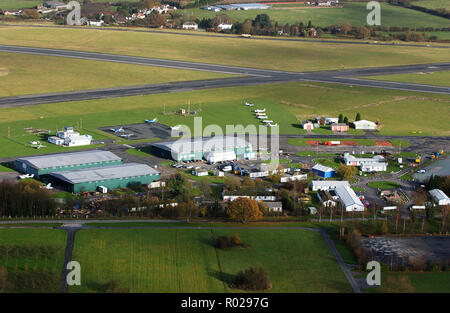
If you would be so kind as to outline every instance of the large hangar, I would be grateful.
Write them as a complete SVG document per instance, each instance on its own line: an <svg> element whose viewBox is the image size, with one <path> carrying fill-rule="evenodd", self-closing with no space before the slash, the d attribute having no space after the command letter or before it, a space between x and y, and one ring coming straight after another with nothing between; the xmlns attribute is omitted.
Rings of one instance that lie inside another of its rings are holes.
<svg viewBox="0 0 450 313"><path fill-rule="evenodd" d="M117 165L122 163L122 159L116 155L109 151L97 150L88 150L90 151L85 151L45 155L39 156L25 157L17 159L14 164L15 168L19 171L28 174L34 174L36 177L54 172L96 167Z"/></svg>
<svg viewBox="0 0 450 313"><path fill-rule="evenodd" d="M122 164L93 168L89 168L51 173L49 175L53 178L57 185L63 186L67 190L74 193L77 193L85 191L90 192L95 191L99 186L103 186L109 189L124 187L137 184L146 184L160 179L160 172L145 164L131 163Z"/></svg>
<svg viewBox="0 0 450 313"><path fill-rule="evenodd" d="M204 159L213 162L226 161L238 158L254 158L255 154L252 150L251 144L244 139L239 137L229 136L215 136L213 137L202 138L184 139L168 142L156 143L152 145L152 153L160 157L171 159L180 162L185 161L200 160Z"/></svg>

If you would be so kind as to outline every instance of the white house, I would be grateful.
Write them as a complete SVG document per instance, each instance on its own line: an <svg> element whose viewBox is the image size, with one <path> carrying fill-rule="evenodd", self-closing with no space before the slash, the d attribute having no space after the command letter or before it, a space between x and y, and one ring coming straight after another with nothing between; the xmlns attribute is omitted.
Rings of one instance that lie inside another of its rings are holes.
<svg viewBox="0 0 450 313"><path fill-rule="evenodd" d="M74 131L72 127L64 127L63 131L58 131L56 132L56 136L52 136L48 138L48 142L54 144L59 145L63 145L72 147L75 146L90 145L92 140L92 136L88 135L80 135L80 133Z"/></svg>
<svg viewBox="0 0 450 313"><path fill-rule="evenodd" d="M90 20L89 22L88 20L88 25L90 26L99 27L103 26L104 22L103 20Z"/></svg>
<svg viewBox="0 0 450 313"><path fill-rule="evenodd" d="M231 30L233 25L234 24L228 23L221 23L218 25L218 29L221 30Z"/></svg>
<svg viewBox="0 0 450 313"><path fill-rule="evenodd" d="M335 189L335 192L343 206L347 212L355 211L359 212L360 211L364 211L364 206L361 201L357 196L355 192L349 187L351 186L340 186Z"/></svg>
<svg viewBox="0 0 450 313"><path fill-rule="evenodd" d="M437 205L443 205L441 206L450 205L450 199L442 190L438 189L434 189L429 191L430 196L431 196Z"/></svg>
<svg viewBox="0 0 450 313"><path fill-rule="evenodd" d="M281 177L280 182L283 183L291 181L295 181L306 180L307 178L307 174L296 173L290 174L286 173L285 176Z"/></svg>
<svg viewBox="0 0 450 313"><path fill-rule="evenodd" d="M193 172L192 170L192 175L197 176L208 176L208 172L204 170L194 170Z"/></svg>
<svg viewBox="0 0 450 313"><path fill-rule="evenodd" d="M344 181L322 180L319 181L317 180L311 182L311 188L313 191L324 190L332 190L337 188L338 187L348 186L349 187L350 185L348 181Z"/></svg>
<svg viewBox="0 0 450 313"><path fill-rule="evenodd" d="M363 172L373 172L386 171L387 169L387 163L383 162L367 162L360 165L360 170Z"/></svg>
<svg viewBox="0 0 450 313"><path fill-rule="evenodd" d="M184 24L183 22L182 28L188 30L197 30L198 28L198 24L194 22L185 22Z"/></svg>
<svg viewBox="0 0 450 313"><path fill-rule="evenodd" d="M282 212L282 203L280 202L264 202L264 203L268 209L269 212Z"/></svg>
<svg viewBox="0 0 450 313"><path fill-rule="evenodd" d="M307 121L302 124L303 128L303 129L307 130L311 130L314 129L314 125L311 121Z"/></svg>
<svg viewBox="0 0 450 313"><path fill-rule="evenodd" d="M372 130L376 130L376 124L373 122L366 120L360 120L352 123L355 129Z"/></svg>
<svg viewBox="0 0 450 313"><path fill-rule="evenodd" d="M88 135L78 135L80 136L76 136L65 138L64 141L64 145L71 147L77 146L90 145L92 140L92 136Z"/></svg>

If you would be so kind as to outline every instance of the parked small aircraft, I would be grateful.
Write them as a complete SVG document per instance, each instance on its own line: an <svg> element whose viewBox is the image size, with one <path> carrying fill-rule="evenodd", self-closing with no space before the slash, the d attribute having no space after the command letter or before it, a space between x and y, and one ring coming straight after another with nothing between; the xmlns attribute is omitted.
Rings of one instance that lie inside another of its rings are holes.
<svg viewBox="0 0 450 313"><path fill-rule="evenodd" d="M268 123L268 125L267 123L268 127L278 127L278 124L277 123L275 124Z"/></svg>
<svg viewBox="0 0 450 313"><path fill-rule="evenodd" d="M47 184L44 188L50 190L54 189L53 188L51 185L51 183Z"/></svg>
<svg viewBox="0 0 450 313"><path fill-rule="evenodd" d="M157 118L156 117L153 119L149 120L145 120L146 123L152 123L157 122Z"/></svg>
<svg viewBox="0 0 450 313"><path fill-rule="evenodd" d="M34 174L25 174L23 175L19 175L20 180L21 179L32 178L34 177Z"/></svg>
<svg viewBox="0 0 450 313"><path fill-rule="evenodd" d="M261 110L259 109L253 111L256 113L263 113L267 110L265 108Z"/></svg>
<svg viewBox="0 0 450 313"><path fill-rule="evenodd" d="M253 107L254 105L255 104L251 103L246 102L245 105L248 106Z"/></svg>
<svg viewBox="0 0 450 313"><path fill-rule="evenodd" d="M273 120L263 120L264 123L273 123Z"/></svg>
<svg viewBox="0 0 450 313"><path fill-rule="evenodd" d="M114 128L116 129L112 128L110 130L115 133L121 132L125 132L124 131L123 127L119 127L121 128Z"/></svg>
<svg viewBox="0 0 450 313"><path fill-rule="evenodd" d="M269 117L265 115L263 116L257 116L258 119L266 119Z"/></svg>

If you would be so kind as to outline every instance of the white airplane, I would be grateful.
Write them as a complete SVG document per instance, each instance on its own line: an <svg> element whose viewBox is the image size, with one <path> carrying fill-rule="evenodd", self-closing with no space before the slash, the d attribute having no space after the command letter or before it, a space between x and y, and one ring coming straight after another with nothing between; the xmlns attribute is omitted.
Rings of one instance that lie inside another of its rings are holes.
<svg viewBox="0 0 450 313"><path fill-rule="evenodd" d="M121 132L125 132L124 131L123 127L119 127L121 128L114 128L116 129L112 128L110 130L115 133Z"/></svg>
<svg viewBox="0 0 450 313"><path fill-rule="evenodd" d="M269 118L265 115L263 116L257 116L258 119L265 119Z"/></svg>
<svg viewBox="0 0 450 313"><path fill-rule="evenodd" d="M23 175L19 175L20 180L21 179L32 178L34 177L34 174L25 174Z"/></svg>
<svg viewBox="0 0 450 313"><path fill-rule="evenodd" d="M156 117L153 119L149 120L145 120L146 123L152 123L157 122L157 118Z"/></svg>
<svg viewBox="0 0 450 313"><path fill-rule="evenodd" d="M46 147L45 145L40 144L35 146L33 147L37 149L38 149Z"/></svg>
<svg viewBox="0 0 450 313"><path fill-rule="evenodd" d="M255 113L256 116L262 116L266 115L266 113Z"/></svg>
<svg viewBox="0 0 450 313"><path fill-rule="evenodd" d="M278 127L278 124L277 123L275 124L268 123L268 125L267 123L268 127Z"/></svg>
<svg viewBox="0 0 450 313"><path fill-rule="evenodd" d="M40 143L40 141L31 141L30 144L33 145L39 145Z"/></svg>
<svg viewBox="0 0 450 313"><path fill-rule="evenodd" d="M265 108L261 110L254 110L255 113L263 113L267 110Z"/></svg>
<svg viewBox="0 0 450 313"><path fill-rule="evenodd" d="M44 188L49 189L47 190L51 190L54 188L50 185L52 184L51 183L47 184Z"/></svg>
<svg viewBox="0 0 450 313"><path fill-rule="evenodd" d="M263 120L264 123L273 123L273 120Z"/></svg>
<svg viewBox="0 0 450 313"><path fill-rule="evenodd" d="M246 102L245 105L248 106L253 107L254 105L255 104L251 103Z"/></svg>

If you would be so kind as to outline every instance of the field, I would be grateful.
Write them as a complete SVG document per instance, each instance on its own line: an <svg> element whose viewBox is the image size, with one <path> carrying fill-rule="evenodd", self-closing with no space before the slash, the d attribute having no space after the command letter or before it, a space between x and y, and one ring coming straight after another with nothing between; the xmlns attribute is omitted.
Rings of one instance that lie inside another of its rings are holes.
<svg viewBox="0 0 450 313"><path fill-rule="evenodd" d="M449 61L449 56L440 49L432 49L425 47L412 47L361 45L354 45L319 43L312 41L306 42L258 40L247 40L237 37L218 37L196 36L187 37L181 34L167 34L155 32L142 33L109 31L101 30L41 28L0 27L0 44L18 45L79 50L152 57L201 62L294 71L310 71L328 69L338 69L362 67L398 65L426 63Z"/></svg>
<svg viewBox="0 0 450 313"><path fill-rule="evenodd" d="M0 0L0 8L4 10L11 10L23 8L30 8L34 6L42 4L42 1L38 0Z"/></svg>
<svg viewBox="0 0 450 313"><path fill-rule="evenodd" d="M289 8L283 7L278 7L266 10L231 11L223 12L213 12L200 9L193 9L181 11L187 16L193 16L200 19L205 18L212 18L218 14L225 14L237 21L242 22L248 19L253 19L259 14L268 14L273 22L278 22L281 26L287 23L292 24L302 21L306 25L310 20L313 25L323 27L333 25L341 25L348 21L353 26L366 26L368 10L366 8L366 3L344 3L342 8L315 8L298 6ZM428 27L439 28L449 26L450 22L447 19L421 12L387 4L381 2L381 22L383 26L416 27Z"/></svg>
<svg viewBox="0 0 450 313"><path fill-rule="evenodd" d="M381 277L381 288L369 289L365 291L372 292L391 292L385 284L386 280L390 277L399 278L397 277L404 276L408 277L414 290L414 292L419 293L450 293L450 286L449 282L450 278L450 272L447 271L445 272L382 272Z"/></svg>
<svg viewBox="0 0 450 313"><path fill-rule="evenodd" d="M269 117L280 125L280 134L305 134L304 130L300 128L300 122L307 118L324 115L338 116L342 112L352 120L358 111L362 118L382 122L381 134L402 135L410 135L414 131L422 131L421 135L448 135L447 118L450 108L450 97L445 95L427 95L410 93L402 91L331 85L314 83L309 84L304 82L216 89L177 93L71 102L70 106L59 103L0 109L0 143L3 147L0 158L73 150L52 145L39 150L30 147L28 143L33 140L44 140L40 136L28 134L24 129L31 126L37 129L47 129L54 133L55 129L77 124L82 118L83 128L80 133L92 134L95 140L109 138L119 139L111 134L95 130L100 127L138 123L149 117L157 117L161 123L172 126L182 123L193 128L194 116L186 117L176 114L163 114L162 104L166 104L166 112L172 112L186 107L189 100L193 111L201 109L199 116L203 116L202 125L218 124L225 133L227 124L262 125L249 108L244 105L244 101L252 101L257 107L266 108ZM350 139L360 144L374 145L374 140ZM411 111L415 111L418 119L412 120L407 116ZM300 138L296 144L306 145L304 138ZM8 127L10 127L10 138L8 138Z"/></svg>
<svg viewBox="0 0 450 313"><path fill-rule="evenodd" d="M440 71L442 72L419 73L415 73L395 75L388 75L378 76L366 77L367 79L382 80L399 82L403 82L429 85L446 86L450 87L450 71Z"/></svg>
<svg viewBox="0 0 450 313"><path fill-rule="evenodd" d="M369 182L367 185L368 187L382 189L393 189L398 187L399 185L396 183L389 182L383 181L375 181L373 182Z"/></svg>
<svg viewBox="0 0 450 313"><path fill-rule="evenodd" d="M417 1L414 1L412 4L419 6L420 6L433 9L441 8L445 8L449 10L450 10L450 2L447 0L421 0Z"/></svg>
<svg viewBox="0 0 450 313"><path fill-rule="evenodd" d="M7 281L6 288L2 291L11 292L58 292L64 252L66 236L65 232L61 230L41 229L0 229L0 268L4 267L7 271ZM0 289L5 286L0 286Z"/></svg>
<svg viewBox="0 0 450 313"><path fill-rule="evenodd" d="M145 66L66 58L0 52L0 97L39 93L70 91L136 85L140 85L189 80L222 78L232 76L214 73Z"/></svg>
<svg viewBox="0 0 450 313"><path fill-rule="evenodd" d="M135 229L131 230L84 230L77 233L75 245L74 256L82 265L82 286L69 288L71 292L104 292L108 282L115 279L123 291L138 292L227 292L231 291L228 284L239 270L258 264L266 269L273 285L272 292L351 292L350 287L328 248L319 233L299 230L272 230L260 229L216 230ZM243 242L249 244L250 248L221 251L216 251L213 245L213 238L225 234L231 235L238 232Z"/></svg>

